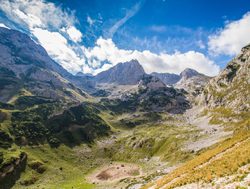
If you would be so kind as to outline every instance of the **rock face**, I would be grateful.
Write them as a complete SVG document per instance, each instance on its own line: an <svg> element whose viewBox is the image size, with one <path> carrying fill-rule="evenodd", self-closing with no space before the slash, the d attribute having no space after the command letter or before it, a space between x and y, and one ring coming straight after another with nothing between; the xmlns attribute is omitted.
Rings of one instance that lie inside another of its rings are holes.
<svg viewBox="0 0 250 189"><path fill-rule="evenodd" d="M108 70L100 73L95 77L96 82L99 83L113 83L121 85L133 85L138 84L140 80L143 76L145 73L143 68L139 63L137 60L131 60L131 61L123 63L120 63Z"/></svg>
<svg viewBox="0 0 250 189"><path fill-rule="evenodd" d="M0 97L0 101L6 102L22 90L26 90L32 93L33 95L42 96L55 99L64 99L76 101L80 101L85 95L84 93L69 82L68 78L73 76L51 59L43 48L28 37L27 35L17 31L4 28L0 28Z"/></svg>
<svg viewBox="0 0 250 189"><path fill-rule="evenodd" d="M202 95L202 101L208 108L223 107L229 108L237 112L249 112L250 108L250 49L250 44L241 50L241 53L230 62L228 64L226 68L216 77L212 79L206 87Z"/></svg>
<svg viewBox="0 0 250 189"><path fill-rule="evenodd" d="M195 70L188 68L181 72L180 75L180 79L174 86L177 88L181 88L185 90L191 94L195 96L196 96L202 92L203 90L203 89L211 78L205 75L200 73Z"/></svg>
<svg viewBox="0 0 250 189"><path fill-rule="evenodd" d="M163 82L167 85L172 85L177 83L181 78L180 76L176 74L166 73L160 73L154 72L152 73L151 74L151 75L157 77Z"/></svg>
<svg viewBox="0 0 250 189"><path fill-rule="evenodd" d="M186 68L185 70L180 73L181 80L182 79L188 79L192 77L201 75L203 74L201 74L195 70L194 69Z"/></svg>

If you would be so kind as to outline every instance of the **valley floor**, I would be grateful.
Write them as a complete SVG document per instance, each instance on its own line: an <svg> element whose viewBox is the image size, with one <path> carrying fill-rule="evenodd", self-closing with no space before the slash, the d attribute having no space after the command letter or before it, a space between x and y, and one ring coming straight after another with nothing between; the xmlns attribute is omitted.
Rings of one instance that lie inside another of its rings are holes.
<svg viewBox="0 0 250 189"><path fill-rule="evenodd" d="M107 189L119 189L124 188L128 189L151 188L149 189L178 187L181 188L215 188L219 185L228 188L235 188L234 186L249 187L249 162L247 162L231 174L216 178L212 178L207 182L200 181L196 183L196 179L204 176L200 171L207 171L207 167L216 163L226 156L232 154L232 158L236 158L235 150L239 149L242 156L250 155L248 149L244 151L244 146L248 147L250 141L248 137L232 140L232 131L224 131L223 127L209 124L209 118L205 116L197 118L196 115L202 113L197 109L193 109L188 111L183 115L160 114L160 119L154 120L148 120L148 115L140 112L133 114L111 115L104 112L101 116L112 126L112 133L110 136L97 139L96 143L82 144L73 148L62 145L58 148L52 148L47 145L42 145L20 148L14 145L8 153L12 155L21 151L28 153L29 162L27 168L13 188L16 189L54 189L86 189L90 188ZM44 167L44 172L40 173L30 165L30 162L40 162ZM187 179L194 172L194 181ZM131 122L139 124L130 128ZM231 138L228 143L223 142L227 138ZM146 184L149 182L155 184Z"/></svg>

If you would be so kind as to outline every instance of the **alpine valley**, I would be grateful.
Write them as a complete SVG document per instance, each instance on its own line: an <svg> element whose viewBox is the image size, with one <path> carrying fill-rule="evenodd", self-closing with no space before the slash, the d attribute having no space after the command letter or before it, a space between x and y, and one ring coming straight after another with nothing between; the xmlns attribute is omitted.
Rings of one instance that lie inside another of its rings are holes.
<svg viewBox="0 0 250 189"><path fill-rule="evenodd" d="M165 73L157 73L147 74L141 64L135 59L118 64L113 67L94 76L81 73L72 75L49 56L43 47L36 43L27 35L18 31L1 27L0 32L0 189L89 189L93 188L106 189L152 189L183 188L250 188L250 46L245 46L237 56L215 77L210 77L188 68L179 74Z"/></svg>

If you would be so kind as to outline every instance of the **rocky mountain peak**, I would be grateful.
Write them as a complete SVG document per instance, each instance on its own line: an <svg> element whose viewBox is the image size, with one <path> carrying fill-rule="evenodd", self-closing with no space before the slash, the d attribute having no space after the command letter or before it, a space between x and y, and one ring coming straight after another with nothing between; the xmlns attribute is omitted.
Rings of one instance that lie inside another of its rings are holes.
<svg viewBox="0 0 250 189"><path fill-rule="evenodd" d="M99 83L113 83L123 85L131 85L138 84L140 80L143 76L145 73L144 69L143 68L137 60L132 60L130 61L122 63L119 63L115 66L106 71L104 71L96 75L96 81Z"/></svg>
<svg viewBox="0 0 250 189"><path fill-rule="evenodd" d="M195 70L190 68L186 68L185 70L180 73L180 77L183 78L187 79L195 76L202 75L200 73Z"/></svg>
<svg viewBox="0 0 250 189"><path fill-rule="evenodd" d="M184 89L191 94L193 95L191 96L196 96L201 93L203 89L209 81L212 78L210 77L200 73L193 69L187 68L182 72L180 74L181 79L175 84L176 89L177 88L181 88Z"/></svg>

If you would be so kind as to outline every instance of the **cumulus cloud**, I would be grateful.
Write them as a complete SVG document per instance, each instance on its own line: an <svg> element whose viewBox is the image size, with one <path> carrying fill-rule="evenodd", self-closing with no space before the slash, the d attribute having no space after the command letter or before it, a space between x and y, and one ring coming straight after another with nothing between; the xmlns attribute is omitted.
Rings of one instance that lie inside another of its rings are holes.
<svg viewBox="0 0 250 189"><path fill-rule="evenodd" d="M33 28L32 32L39 40L39 41L43 47L47 50L48 54L52 54L54 59L58 62L66 69L76 73L76 72L81 71L81 65L85 64L85 60L81 57L76 55L76 54L68 44L67 41L60 33L56 32L51 32L47 30L45 30L41 28Z"/></svg>
<svg viewBox="0 0 250 189"><path fill-rule="evenodd" d="M65 11L58 7L53 3L46 2L43 0L19 0L9 1L1 0L0 7L0 8L4 13L5 11L6 16L17 23L21 24L25 24L30 27L37 27L57 29L67 26L71 26L77 22L77 20L74 15L73 12Z"/></svg>
<svg viewBox="0 0 250 189"><path fill-rule="evenodd" d="M129 50L119 49L114 43L111 39L107 39L99 38L96 43L95 47L91 49L85 49L85 54L89 61L90 65L96 68L94 74L98 73L104 70L102 67L100 67L102 61L108 60L112 64L107 66L110 67L120 62L124 62L133 59L137 59L142 65L147 73L156 72L162 72L179 73L186 68L192 68L202 73L212 76L216 75L219 71L219 67L212 61L207 58L204 54L197 52L193 51L189 51L184 53L177 52L173 54L162 53L158 54L153 53L149 51L140 51L134 50L136 51Z"/></svg>
<svg viewBox="0 0 250 189"><path fill-rule="evenodd" d="M235 55L239 53L242 47L250 43L250 12L247 12L240 20L229 22L227 23L224 28L220 29L216 34L210 36L208 44L210 52L216 55L224 54L225 55Z"/></svg>
<svg viewBox="0 0 250 189"><path fill-rule="evenodd" d="M96 74L102 71L106 70L120 62L124 62L133 59L137 59L142 65L147 73L156 72L166 72L179 73L188 67L195 69L207 75L216 75L220 68L216 65L203 54L195 51L189 51L184 53L176 52L172 54L168 54L163 52L158 54L152 52L148 50L143 51L133 50L126 50L118 48L111 38L105 39L101 37L96 41L95 47L87 48L78 43L82 40L82 33L78 30L76 26L78 22L73 13L68 11L66 11L52 3L47 2L43 0L24 0L6 1L0 0L0 10L2 10L10 20L26 31L28 30L30 35L37 39L37 40L47 51L50 56L56 61L61 64L64 68L73 73L81 71L85 73L89 73ZM140 1L130 10L126 13L125 17L118 21L109 31L111 36L129 19L136 14L144 1ZM88 21L93 24L90 20Z"/></svg>
<svg viewBox="0 0 250 189"><path fill-rule="evenodd" d="M80 42L82 37L82 33L77 29L73 26L72 26L67 29L66 30L71 39L75 42Z"/></svg>

